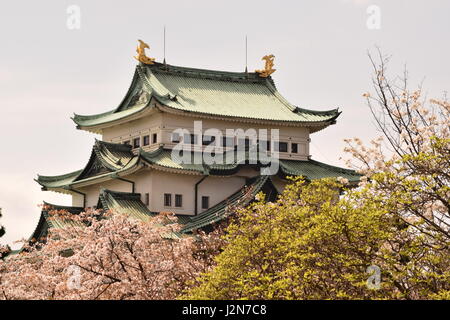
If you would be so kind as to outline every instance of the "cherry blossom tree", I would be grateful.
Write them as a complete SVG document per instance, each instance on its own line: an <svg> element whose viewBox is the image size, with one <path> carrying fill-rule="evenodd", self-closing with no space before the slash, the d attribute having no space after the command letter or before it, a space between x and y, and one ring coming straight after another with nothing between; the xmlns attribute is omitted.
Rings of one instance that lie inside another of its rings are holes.
<svg viewBox="0 0 450 320"><path fill-rule="evenodd" d="M370 57L374 71L373 80L374 92L364 94L377 126L382 133L381 137L371 142L369 146L365 145L357 138L347 140L348 145L346 151L352 155L347 163L367 175L360 185L370 184L371 191L368 195L381 197L390 203L390 211L395 215L403 229L401 236L391 241L396 244L392 248L401 258L397 266L397 283L410 298L425 297L433 297L450 298L450 291L448 285L450 281L450 187L450 104L445 94L441 99L427 99L421 86L411 90L407 70L399 77L389 77L387 71L390 57L383 55L379 49L377 58Z"/></svg>
<svg viewBox="0 0 450 320"><path fill-rule="evenodd" d="M347 139L348 146L345 150L353 156L348 160L349 165L359 170L372 180L376 189L387 196L402 195L397 208L401 220L418 231L433 237L435 241L446 244L450 241L450 104L445 95L442 99L426 99L420 86L414 90L410 90L407 71L400 77L388 78L387 71L389 58L378 51L380 57L376 60L370 56L374 72L373 81L374 93L365 93L364 96L382 136L371 142L371 146L365 146L359 138Z"/></svg>
<svg viewBox="0 0 450 320"><path fill-rule="evenodd" d="M181 236L178 232L180 228L174 216L169 214L157 216L145 222L120 214L91 211L77 215L72 215L64 211L52 212L52 219L61 219L71 222L63 229L51 229L45 244L39 243L27 245L24 252L0 262L0 299L172 299L185 289L189 282L194 280L199 273L207 270L211 263L210 257L218 248L217 233L199 234L195 237L191 236Z"/></svg>

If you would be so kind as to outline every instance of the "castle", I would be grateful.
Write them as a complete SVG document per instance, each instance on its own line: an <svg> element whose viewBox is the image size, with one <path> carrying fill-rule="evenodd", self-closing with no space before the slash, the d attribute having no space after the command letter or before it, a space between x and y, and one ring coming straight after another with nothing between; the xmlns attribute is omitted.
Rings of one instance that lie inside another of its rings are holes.
<svg viewBox="0 0 450 320"><path fill-rule="evenodd" d="M64 227L65 221L48 218L49 208L66 210L76 215L88 207L124 213L139 219L146 219L161 212L174 212L183 226L182 233L189 233L209 226L227 217L229 207L235 204L246 205L262 190L271 199L275 199L287 183L287 176L302 176L308 180L330 177L342 177L354 183L361 177L353 171L325 164L311 159L310 150L310 135L335 123L340 113L337 109L318 111L298 107L290 103L278 92L272 77L273 56L265 56L266 64L265 69L252 72L227 72L180 67L157 62L145 55L146 44L142 41L136 57L138 61L130 87L122 101L115 109L96 115L74 115L73 119L78 129L101 135L101 140L95 140L88 163L80 170L57 176L38 176L36 180L44 190L72 195L72 206L46 205L43 210L38 225L31 238L40 239L46 236L49 227Z"/></svg>

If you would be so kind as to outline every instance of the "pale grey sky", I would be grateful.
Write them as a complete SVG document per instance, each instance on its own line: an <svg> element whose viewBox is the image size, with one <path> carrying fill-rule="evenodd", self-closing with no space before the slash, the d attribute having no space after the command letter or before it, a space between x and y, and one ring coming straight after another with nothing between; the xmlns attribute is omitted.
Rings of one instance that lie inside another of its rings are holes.
<svg viewBox="0 0 450 320"><path fill-rule="evenodd" d="M243 72L245 65L244 37L248 35L248 62L250 71L262 66L261 56L273 52L277 71L273 76L280 92L291 102L299 106L321 110L339 107L343 112L336 125L312 136L312 154L315 159L340 166L344 138L358 136L366 140L377 135L367 108L361 95L370 89L370 68L366 53L376 45L393 56L391 70L398 73L407 64L414 84L425 78L424 86L430 95L439 96L450 87L449 37L450 25L450 1L375 0L229 1L132 1L44 1L3 2L0 11L0 130L2 138L0 173L0 202L4 215L1 222L7 227L7 234L0 242L8 243L31 234L38 221L40 210L37 206L43 200L59 204L71 204L68 196L45 192L33 181L37 174L50 175L60 174L82 168L88 160L95 135L76 130L70 117L74 113L89 114L107 111L119 104L129 86L136 62L133 58L138 39L143 39L152 46L149 55L163 61L163 25L167 27L167 63L176 65ZM77 5L81 10L81 30L67 29L67 7ZM371 4L380 7L380 30L370 30L367 26L367 9Z"/></svg>

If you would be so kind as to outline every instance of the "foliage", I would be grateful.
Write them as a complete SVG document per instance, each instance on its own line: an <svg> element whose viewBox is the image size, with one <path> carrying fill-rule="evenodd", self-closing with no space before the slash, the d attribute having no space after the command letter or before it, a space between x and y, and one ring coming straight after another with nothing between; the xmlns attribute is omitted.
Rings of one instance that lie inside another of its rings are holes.
<svg viewBox="0 0 450 320"><path fill-rule="evenodd" d="M346 151L352 156L348 163L364 174L357 189L346 189L340 199L336 199L336 190L342 186L330 180L317 181L307 184L301 180L288 187L275 204L261 200L240 212L240 219L229 227L227 237L229 244L216 259L218 265L200 278L200 285L188 292L183 298L204 299L354 299L380 298L387 299L449 299L450 294L450 103L445 99L424 100L420 88L412 92L408 90L407 72L400 78L388 79L386 73L388 59L380 53L379 64L373 58L375 95L364 94L379 129L384 135L365 147L359 138L347 139ZM381 269L380 289L372 290L365 284L369 277L366 271L371 264Z"/></svg>
<svg viewBox="0 0 450 320"><path fill-rule="evenodd" d="M0 261L0 299L173 299L183 292L183 299L450 299L450 105L446 98L425 100L420 87L413 91L408 90L407 72L400 78L388 79L386 74L388 59L380 53L380 62L371 59L374 70L374 93L364 93L368 105L383 136L365 146L359 138L348 139L346 151L351 157L348 163L363 174L359 186L348 186L346 179L325 179L310 182L296 177L275 202L268 202L261 192L248 208L238 208L224 235L221 228L211 233L179 237L179 226L172 215L160 215L146 222L134 220L124 215L94 211L73 215L63 212L53 212L53 218L68 222L64 229L51 229L45 241L26 246L22 253ZM379 269L380 278L370 272Z"/></svg>
<svg viewBox="0 0 450 320"><path fill-rule="evenodd" d="M209 243L221 243L211 240L215 235L200 235L196 238L192 237L176 238L179 227L174 216L158 216L146 222L136 220L120 214L104 213L99 220L96 210L75 216L62 212L53 212L52 219L71 220L64 229L50 229L50 234L45 245L35 244L28 247L20 255L8 257L5 261L0 261L0 298L7 299L172 299L185 288L187 281L195 278L198 273L207 270L210 262L205 252L213 252L216 248Z"/></svg>

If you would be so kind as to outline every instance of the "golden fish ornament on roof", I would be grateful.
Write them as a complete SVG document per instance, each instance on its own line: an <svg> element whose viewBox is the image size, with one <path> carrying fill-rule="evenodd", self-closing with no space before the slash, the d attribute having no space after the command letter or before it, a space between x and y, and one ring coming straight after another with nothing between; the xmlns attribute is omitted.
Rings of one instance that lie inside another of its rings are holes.
<svg viewBox="0 0 450 320"><path fill-rule="evenodd" d="M262 70L255 70L255 72L259 74L260 77L264 77L265 78L269 76L277 70L275 69L273 69L274 64L274 60L275 56L272 54L268 55L266 55L261 59L264 60L265 60L265 68Z"/></svg>
<svg viewBox="0 0 450 320"><path fill-rule="evenodd" d="M145 51L145 49L150 49L149 45L141 40L137 40L139 41L139 44L136 50L136 52L139 54L133 58L145 64L154 64L155 58L151 58L146 56Z"/></svg>

